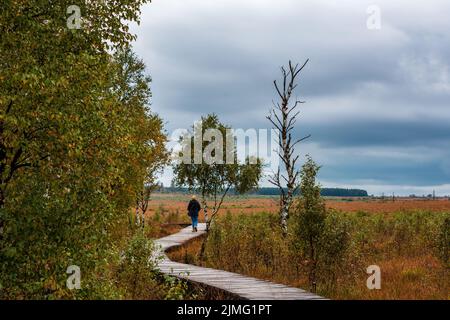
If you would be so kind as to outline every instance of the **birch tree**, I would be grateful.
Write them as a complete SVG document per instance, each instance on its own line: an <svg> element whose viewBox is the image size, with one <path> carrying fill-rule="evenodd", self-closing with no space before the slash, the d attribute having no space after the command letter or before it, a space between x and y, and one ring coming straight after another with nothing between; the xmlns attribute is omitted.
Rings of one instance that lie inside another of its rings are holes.
<svg viewBox="0 0 450 320"><path fill-rule="evenodd" d="M288 67L281 67L282 78L281 85L275 79L274 84L279 100L277 103L273 102L273 106L267 118L279 133L278 148L277 152L284 168L283 174L280 167L269 179L268 181L280 189L280 207L279 211L281 228L284 235L286 235L290 209L294 194L299 189L299 171L296 166L299 156L294 154L295 146L302 141L308 138L311 135L298 139L293 138L292 133L299 113L298 106L304 102L296 98L292 101L292 97L297 85L297 78L308 62L309 58L300 67L299 63L294 65L289 61Z"/></svg>
<svg viewBox="0 0 450 320"><path fill-rule="evenodd" d="M244 163L239 163L236 154L236 142L231 135L231 128L221 123L216 115L212 114L202 118L201 122L194 126L194 135L188 137L182 140L182 145L184 152L189 152L188 159L179 162L174 165L174 179L175 185L182 187L186 187L200 194L208 230L211 224L218 212L226 196L232 189L240 195L257 187L262 173L262 164L260 160L247 158ZM198 143L201 144L195 153L195 141L197 133L201 139ZM233 155L232 161L226 161L222 158L228 153ZM195 154L196 153L202 156L199 163L196 163ZM207 213L210 207L211 213L209 219Z"/></svg>

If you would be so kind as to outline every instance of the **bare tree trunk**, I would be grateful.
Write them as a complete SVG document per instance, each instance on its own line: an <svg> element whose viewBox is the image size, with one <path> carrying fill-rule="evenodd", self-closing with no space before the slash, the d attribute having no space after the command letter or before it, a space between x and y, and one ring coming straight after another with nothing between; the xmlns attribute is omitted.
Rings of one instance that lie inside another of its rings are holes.
<svg viewBox="0 0 450 320"><path fill-rule="evenodd" d="M209 233L211 220L208 219L208 209L207 202L205 198L206 197L202 197L202 203L205 219L206 227L206 231ZM202 242L202 243L199 255L199 261L203 261L204 259L206 245L208 237L208 233L207 233Z"/></svg>
<svg viewBox="0 0 450 320"><path fill-rule="evenodd" d="M282 232L286 235L288 231L288 228L289 210L287 206L283 205L280 210L280 220Z"/></svg>
<svg viewBox="0 0 450 320"><path fill-rule="evenodd" d="M136 219L136 225L138 226L140 225L144 230L145 224L145 214L148 208L148 202L152 191L155 186L150 187L144 185L144 186L143 190L138 193L137 196L135 213Z"/></svg>
<svg viewBox="0 0 450 320"><path fill-rule="evenodd" d="M299 104L304 102L297 100L290 107L290 100L294 90L297 86L296 82L296 78L305 66L309 60L307 60L300 68L298 64L293 66L290 60L288 70L283 67L281 68L283 86L281 89L275 79L274 86L280 98L280 102L276 103L267 118L279 133L278 146L279 148L277 152L284 166L285 174L280 174L280 167L268 181L280 189L280 222L283 235L287 235L289 214L290 207L292 203L293 196L299 185L298 180L299 171L295 169L296 163L299 157L298 155L294 155L294 148L296 144L308 138L310 135L292 142L292 131L296 122L296 118L299 113L296 109ZM285 185L287 190L283 186Z"/></svg>
<svg viewBox="0 0 450 320"><path fill-rule="evenodd" d="M140 224L139 208L138 204L137 203L135 210L135 216L136 220L135 222L138 227Z"/></svg>
<svg viewBox="0 0 450 320"><path fill-rule="evenodd" d="M204 213L205 220L206 226L206 231L209 231L210 221L208 219L208 209L207 202L204 196L202 196L202 200L201 200Z"/></svg>

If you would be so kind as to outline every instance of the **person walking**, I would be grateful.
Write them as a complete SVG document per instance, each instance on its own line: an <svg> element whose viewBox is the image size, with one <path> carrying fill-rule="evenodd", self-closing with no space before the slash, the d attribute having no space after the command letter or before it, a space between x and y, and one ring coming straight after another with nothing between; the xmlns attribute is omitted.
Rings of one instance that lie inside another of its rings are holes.
<svg viewBox="0 0 450 320"><path fill-rule="evenodd" d="M194 195L193 194L192 198L189 203L187 208L188 212L188 215L191 217L193 230L192 231L192 232L196 232L198 231L197 229L199 212L201 209L200 203L196 200L196 196Z"/></svg>

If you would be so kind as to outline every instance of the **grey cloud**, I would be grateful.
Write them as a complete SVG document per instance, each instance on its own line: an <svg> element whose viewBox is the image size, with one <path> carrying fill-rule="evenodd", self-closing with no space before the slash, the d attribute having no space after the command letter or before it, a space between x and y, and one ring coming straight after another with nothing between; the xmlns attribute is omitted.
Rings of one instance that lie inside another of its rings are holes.
<svg viewBox="0 0 450 320"><path fill-rule="evenodd" d="M134 48L145 61L153 78L153 107L167 122L167 130L190 127L193 121L206 113L215 112L227 123L239 128L269 128L265 116L275 96L271 81L279 77L279 67L290 59L300 62L311 58L301 77L298 91L300 99L306 100L297 131L298 136L311 132L317 158L327 159L339 148L352 150L358 155L358 149L384 148L383 154L394 149L426 147L434 157L423 163L400 161L394 163L369 155L359 157L361 164L343 156L336 164L328 162L321 174L323 180L344 183L375 180L380 184L410 185L443 184L450 181L449 152L439 152L448 149L450 138L450 33L450 21L446 15L450 10L450 1L434 0L424 3L405 1L377 1L382 13L382 28L378 32L366 29L366 8L374 1L356 0L343 2L279 0L250 0L246 1L230 0L156 0L143 9L143 21L140 27L133 27L139 37Z"/></svg>

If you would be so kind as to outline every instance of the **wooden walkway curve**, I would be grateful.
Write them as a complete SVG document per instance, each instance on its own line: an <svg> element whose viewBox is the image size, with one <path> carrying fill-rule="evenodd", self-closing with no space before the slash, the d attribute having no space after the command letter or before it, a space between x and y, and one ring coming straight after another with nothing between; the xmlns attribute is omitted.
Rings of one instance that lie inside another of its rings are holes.
<svg viewBox="0 0 450 320"><path fill-rule="evenodd" d="M243 299L254 300L323 300L324 298L301 289L292 287L242 275L225 271L174 262L169 259L164 252L169 249L181 245L201 235L206 233L206 224L199 223L198 228L199 232L193 233L191 227L186 227L179 232L157 240L155 242L160 248L163 260L157 264L162 273L223 290Z"/></svg>

